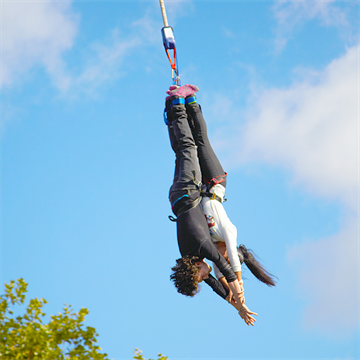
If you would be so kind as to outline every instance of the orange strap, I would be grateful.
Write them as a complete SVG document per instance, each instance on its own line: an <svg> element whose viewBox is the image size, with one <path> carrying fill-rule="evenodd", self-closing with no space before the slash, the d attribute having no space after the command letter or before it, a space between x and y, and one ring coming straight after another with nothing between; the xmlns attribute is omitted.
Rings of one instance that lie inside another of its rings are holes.
<svg viewBox="0 0 360 360"><path fill-rule="evenodd" d="M171 59L170 55L167 48L166 50L165 48L166 52L166 53L170 62L171 66L172 69L176 71L176 48L174 48L174 53L173 62Z"/></svg>

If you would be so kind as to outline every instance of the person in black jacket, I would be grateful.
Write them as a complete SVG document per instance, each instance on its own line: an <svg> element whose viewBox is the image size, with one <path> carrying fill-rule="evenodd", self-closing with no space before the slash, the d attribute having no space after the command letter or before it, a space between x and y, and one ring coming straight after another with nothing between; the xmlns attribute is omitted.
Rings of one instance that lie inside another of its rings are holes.
<svg viewBox="0 0 360 360"><path fill-rule="evenodd" d="M173 212L176 216L178 246L182 257L176 261L176 265L172 268L173 272L170 278L174 283L179 293L189 296L194 296L198 291L198 283L204 280L214 291L224 298L227 298L228 290L210 274L211 268L205 263L204 258L213 261L225 277L236 302L236 307L240 315L248 325L254 325L255 320L252 315L258 315L249 310L245 304L243 295L236 275L229 264L216 248L211 240L207 222L200 206L201 196L201 174L196 145L188 122L185 104L185 98L195 93L199 89L192 85L185 85L176 90L176 94L168 97L166 103L166 111L170 141L176 157L174 180L169 192L169 198Z"/></svg>

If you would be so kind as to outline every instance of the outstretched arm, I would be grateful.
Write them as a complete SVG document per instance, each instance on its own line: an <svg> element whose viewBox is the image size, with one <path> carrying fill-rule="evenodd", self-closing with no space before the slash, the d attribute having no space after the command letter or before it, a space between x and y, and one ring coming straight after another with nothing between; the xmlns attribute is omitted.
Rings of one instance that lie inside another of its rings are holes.
<svg viewBox="0 0 360 360"><path fill-rule="evenodd" d="M247 325L251 325L254 326L254 322L256 322L256 319L251 315L258 315L258 314L249 310L245 303L241 303L240 297L239 294L241 290L240 291L240 286L239 282L236 280L228 283L231 291L233 292L236 302L236 306L234 305L238 311L238 312L241 317L246 323Z"/></svg>
<svg viewBox="0 0 360 360"><path fill-rule="evenodd" d="M229 291L230 295L230 296L227 297L228 302L231 303L232 299L234 299L232 292L224 276L223 276L219 278L219 280L223 286L225 288ZM239 281L240 288L240 292L239 295L241 303L244 304L245 302L244 290L243 285L243 280ZM241 272L240 275L241 277Z"/></svg>
<svg viewBox="0 0 360 360"><path fill-rule="evenodd" d="M226 287L219 281L210 274L208 279L204 279L205 283L207 283L213 290L215 292L224 299L226 299L227 298L229 293L229 289Z"/></svg>
<svg viewBox="0 0 360 360"><path fill-rule="evenodd" d="M238 283L236 280L232 283L228 284L223 276L223 278L226 283L222 282L217 280L210 274L208 279L204 280L216 293L224 299L228 301L237 309L239 314L244 321L249 325L254 326L254 322L257 320L251 315L257 315L257 313L250 311L245 304L246 303L241 303L239 307L238 303L234 299L232 295L233 291L236 289L236 284L234 288L233 283ZM230 290L231 286L234 290Z"/></svg>
<svg viewBox="0 0 360 360"><path fill-rule="evenodd" d="M248 325L254 325L255 319L250 315L255 313L250 312L244 304L243 306L240 299L241 291L240 285L234 272L230 266L224 258L218 251L215 246L211 241L204 241L200 249L201 254L208 259L213 261L217 265L219 269L224 275L233 294L235 298L239 314L244 320Z"/></svg>

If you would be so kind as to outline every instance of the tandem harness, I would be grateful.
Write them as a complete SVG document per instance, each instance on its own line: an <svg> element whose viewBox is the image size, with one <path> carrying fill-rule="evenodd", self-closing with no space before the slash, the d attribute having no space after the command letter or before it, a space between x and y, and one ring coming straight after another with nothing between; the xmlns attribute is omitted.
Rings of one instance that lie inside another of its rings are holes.
<svg viewBox="0 0 360 360"><path fill-rule="evenodd" d="M225 174L217 176L210 180L204 190L203 188L200 194L203 197L207 197L211 199L209 200L216 200L222 203L228 200L224 198L224 199L214 193L210 192L210 189L214 186L218 184L220 184L226 180L227 173L225 173Z"/></svg>
<svg viewBox="0 0 360 360"><path fill-rule="evenodd" d="M200 192L200 196L199 196L192 201L185 204L179 208L176 209L176 216L179 216L185 212L190 210L196 207L201 201L203 197L207 197L211 200L216 200L222 203L227 201L227 199L223 199L219 196L216 195L216 193L212 193L207 190L213 186L220 183L225 181L227 174L221 175L213 179L209 182L208 187L202 186L201 183L196 183L195 171L193 171L193 183L197 186L193 189L187 189L187 194L182 195L173 202L172 207L173 212L176 204L181 200L186 198L190 199L191 191L195 190ZM176 218L171 215L167 216L172 222L176 222L178 218Z"/></svg>
<svg viewBox="0 0 360 360"><path fill-rule="evenodd" d="M210 189L214 186L218 184L220 184L226 181L227 174L225 171L225 174L220 175L210 180L205 188L206 189L202 189L201 194L202 197L209 197L211 201L212 200L216 200L222 203L227 201L227 199L223 199L214 193L210 192Z"/></svg>

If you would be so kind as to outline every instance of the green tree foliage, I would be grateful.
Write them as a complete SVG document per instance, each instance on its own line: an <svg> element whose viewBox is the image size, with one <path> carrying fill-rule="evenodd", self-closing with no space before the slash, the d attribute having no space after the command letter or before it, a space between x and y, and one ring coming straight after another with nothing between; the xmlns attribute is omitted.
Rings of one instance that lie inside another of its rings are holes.
<svg viewBox="0 0 360 360"><path fill-rule="evenodd" d="M133 360L147 360L147 359L144 358L142 354L142 351L138 349L135 349L134 354L135 352L134 358L133 356ZM161 355L163 354L158 354L158 359L155 360L169 360L168 357ZM153 359L148 359L148 360L152 360Z"/></svg>
<svg viewBox="0 0 360 360"><path fill-rule="evenodd" d="M29 360L87 360L91 359L102 360L108 360L107 354L100 353L101 348L95 345L97 341L96 338L97 334L94 328L90 327L84 328L84 324L85 316L89 313L87 309L83 308L77 313L72 310L71 306L65 306L62 313L50 317L51 320L46 324L43 323L45 314L42 310L43 306L48 302L44 299L32 299L27 307L23 316L15 316L12 307L15 305L20 305L24 304L28 285L22 278L5 285L5 294L0 296L0 360L14 359ZM135 349L133 360L148 360L143 357L141 350ZM158 354L158 360L170 360L165 356Z"/></svg>
<svg viewBox="0 0 360 360"><path fill-rule="evenodd" d="M25 359L38 360L49 359L53 360L62 359L80 360L97 359L95 360L108 359L106 354L100 353L101 348L96 345L98 335L93 327L84 327L85 316L89 313L87 309L83 308L77 313L72 310L71 306L65 306L62 313L50 317L50 322L43 324L45 314L42 310L46 300L42 299L33 299L29 302L24 315L15 317L12 309L14 305L19 305L24 304L27 285L22 278L5 285L5 294L0 296L0 358L4 360L11 359Z"/></svg>

